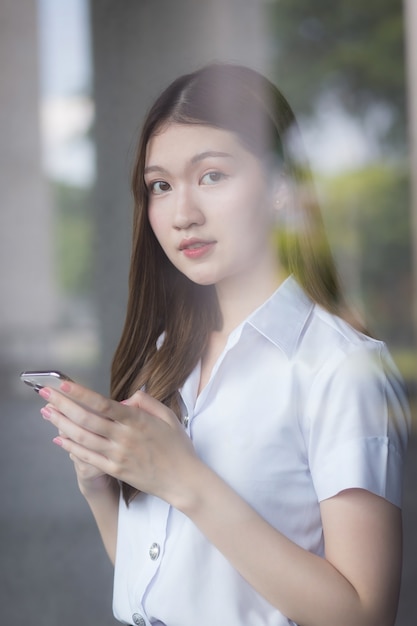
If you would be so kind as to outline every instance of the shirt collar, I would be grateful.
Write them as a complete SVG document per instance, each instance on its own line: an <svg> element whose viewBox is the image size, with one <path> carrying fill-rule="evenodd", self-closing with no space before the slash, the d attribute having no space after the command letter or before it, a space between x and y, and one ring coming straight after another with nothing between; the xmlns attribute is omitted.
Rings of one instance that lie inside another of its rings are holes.
<svg viewBox="0 0 417 626"><path fill-rule="evenodd" d="M292 276L289 276L266 302L249 316L246 322L281 349L289 358L293 355L304 327L312 311L314 304Z"/></svg>

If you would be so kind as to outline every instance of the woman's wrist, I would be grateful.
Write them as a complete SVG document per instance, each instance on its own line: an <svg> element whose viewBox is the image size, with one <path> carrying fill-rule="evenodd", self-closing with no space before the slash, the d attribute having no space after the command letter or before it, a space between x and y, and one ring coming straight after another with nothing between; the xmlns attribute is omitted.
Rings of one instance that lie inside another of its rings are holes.
<svg viewBox="0 0 417 626"><path fill-rule="evenodd" d="M208 491L217 484L220 479L218 475L207 465L199 459L188 473L187 480L178 485L178 489L176 494L171 503L174 508L180 510L183 514L192 519L194 516L198 516L199 510L205 506L205 501Z"/></svg>
<svg viewBox="0 0 417 626"><path fill-rule="evenodd" d="M120 490L118 481L109 475L103 475L87 480L78 479L78 485L81 493L87 501L88 500L98 497L102 497L103 495L114 494L118 494Z"/></svg>

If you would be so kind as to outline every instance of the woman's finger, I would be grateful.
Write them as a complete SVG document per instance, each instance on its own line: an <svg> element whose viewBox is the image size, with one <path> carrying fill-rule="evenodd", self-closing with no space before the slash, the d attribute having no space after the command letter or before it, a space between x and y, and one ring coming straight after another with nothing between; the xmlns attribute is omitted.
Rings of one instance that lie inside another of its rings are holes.
<svg viewBox="0 0 417 626"><path fill-rule="evenodd" d="M110 441L105 437L81 426L57 410L50 404L41 409L41 414L57 428L59 434L56 442L59 446L59 441L66 438L75 442L82 446L98 452L106 451L111 445Z"/></svg>
<svg viewBox="0 0 417 626"><path fill-rule="evenodd" d="M114 425L114 420L105 415L101 415L94 411L88 409L83 405L79 404L71 398L64 395L58 391L47 388L42 388L39 393L43 398L49 400L47 405L41 413L48 420L48 415L52 408L57 412L54 415L56 419L58 414L65 417L82 428L89 431L107 438L109 437L111 426ZM58 424L54 420L54 424L58 427ZM63 419L59 422L64 425Z"/></svg>
<svg viewBox="0 0 417 626"><path fill-rule="evenodd" d="M54 437L53 442L67 452L76 465L86 464L96 469L95 471L99 470L99 472L105 474L109 473L108 470L111 466L107 457L100 453L89 449L68 438Z"/></svg>
<svg viewBox="0 0 417 626"><path fill-rule="evenodd" d="M170 425L176 425L178 421L175 415L168 407L145 392L143 391L137 391L132 396L120 403L124 406L134 407L140 409L149 415L157 417L163 420Z"/></svg>
<svg viewBox="0 0 417 626"><path fill-rule="evenodd" d="M48 387L42 388L39 392L40 396L57 406L62 412L66 413L65 407L68 407L68 401L76 404L81 408L102 417L106 417L110 419L115 419L115 413L120 405L120 403L113 401L106 397L76 383L65 381L61 383L58 391Z"/></svg>

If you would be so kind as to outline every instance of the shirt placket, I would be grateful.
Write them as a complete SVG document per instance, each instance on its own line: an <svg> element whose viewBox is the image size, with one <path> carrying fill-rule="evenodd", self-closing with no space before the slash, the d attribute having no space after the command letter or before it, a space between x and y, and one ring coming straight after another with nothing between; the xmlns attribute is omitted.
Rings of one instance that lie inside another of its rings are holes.
<svg viewBox="0 0 417 626"><path fill-rule="evenodd" d="M151 532L149 535L149 541L146 551L143 555L143 564L142 574L138 582L136 595L137 603L132 612L132 623L136 626L150 626L151 624L147 615L146 606L146 599L152 587L158 571L162 564L167 533L167 528L170 509L170 505L166 502L156 497L152 497L150 517L150 524Z"/></svg>
<svg viewBox="0 0 417 626"><path fill-rule="evenodd" d="M184 426L189 435L192 436L192 421L198 414L201 410L204 403L205 399L209 393L212 382L226 355L230 350L238 341L242 333L245 323L243 323L231 333L224 349L214 366L208 383L199 396L198 393L201 371L201 362L199 362L187 380L184 386L180 391L180 395L183 407L183 413L182 417Z"/></svg>

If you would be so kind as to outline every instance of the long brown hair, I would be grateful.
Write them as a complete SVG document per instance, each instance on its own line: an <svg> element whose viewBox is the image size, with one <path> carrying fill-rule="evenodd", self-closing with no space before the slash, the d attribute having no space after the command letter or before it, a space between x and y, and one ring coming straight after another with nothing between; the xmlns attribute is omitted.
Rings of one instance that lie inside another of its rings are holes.
<svg viewBox="0 0 417 626"><path fill-rule="evenodd" d="M129 296L125 324L112 366L111 392L114 399L123 400L139 388L146 388L147 392L173 409L180 419L178 391L206 349L210 334L219 325L220 317L214 287L194 284L172 265L158 243L149 224L147 209L148 198L144 178L146 150L150 138L168 123L203 124L227 130L236 134L244 146L268 166L283 172L292 190L291 200L286 210L286 221L279 228L277 238L278 253L282 264L288 272L293 274L312 300L336 314L342 310L342 296L311 181L311 176L304 157L294 115L287 101L274 85L257 72L246 67L227 64L215 64L178 78L159 97L150 110L144 123L132 175L132 186L134 199L133 242L129 280ZM123 485L125 501L132 499L137 492L130 485ZM157 341L163 332L164 339L158 350Z"/></svg>

